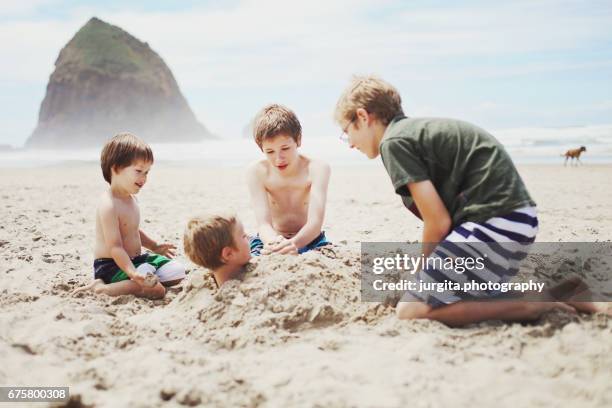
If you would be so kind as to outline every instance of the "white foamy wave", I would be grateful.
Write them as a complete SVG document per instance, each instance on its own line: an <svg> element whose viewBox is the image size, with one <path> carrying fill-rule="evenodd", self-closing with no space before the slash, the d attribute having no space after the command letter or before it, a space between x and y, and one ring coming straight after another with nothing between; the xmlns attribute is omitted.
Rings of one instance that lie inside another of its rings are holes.
<svg viewBox="0 0 612 408"><path fill-rule="evenodd" d="M490 131L506 148L516 163L558 163L564 160L559 156L569 149L586 145L587 151L582 158L583 163L612 163L612 125L557 128L520 128ZM262 153L252 140L247 138L202 141L198 143L179 143L151 144L157 161L171 162L214 167L227 167L244 166L263 157ZM61 163L99 162L100 148L78 150L41 150L19 149L0 151L0 167L30 167L43 166ZM303 154L324 160L335 166L352 165L378 165L377 161L371 161L358 151L350 148L335 136L310 138L304 137L301 149Z"/></svg>

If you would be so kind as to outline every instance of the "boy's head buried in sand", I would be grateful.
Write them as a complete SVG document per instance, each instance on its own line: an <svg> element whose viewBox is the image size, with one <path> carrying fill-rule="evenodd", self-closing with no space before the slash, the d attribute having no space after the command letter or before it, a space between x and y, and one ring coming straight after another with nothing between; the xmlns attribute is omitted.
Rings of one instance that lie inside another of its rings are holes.
<svg viewBox="0 0 612 408"><path fill-rule="evenodd" d="M257 115L254 121L254 128L253 133L255 141L265 155L269 163L281 172L291 172L292 165L298 162L298 154L297 150L301 144L301 126L294 112L284 106L276 104L272 104L263 108Z"/></svg>
<svg viewBox="0 0 612 408"><path fill-rule="evenodd" d="M244 265L248 263L251 257L249 242L241 222L232 214L193 217L188 223L184 235L184 246L185 252L192 262L211 270L218 287L226 281L235 278Z"/></svg>
<svg viewBox="0 0 612 408"><path fill-rule="evenodd" d="M148 173L154 161L153 153L150 147L140 139L132 134L127 133L120 133L113 137L104 147L101 154L101 166L104 178L110 185L114 193L125 194L137 194L146 182Z"/></svg>

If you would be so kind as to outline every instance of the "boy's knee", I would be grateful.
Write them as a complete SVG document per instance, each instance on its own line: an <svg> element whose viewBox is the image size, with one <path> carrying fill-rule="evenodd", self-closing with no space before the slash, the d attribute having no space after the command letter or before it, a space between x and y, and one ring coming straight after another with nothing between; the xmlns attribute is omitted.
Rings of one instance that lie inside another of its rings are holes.
<svg viewBox="0 0 612 408"><path fill-rule="evenodd" d="M156 285L154 294L156 298L162 298L165 296L166 292L166 290L164 286L160 284Z"/></svg>
<svg viewBox="0 0 612 408"><path fill-rule="evenodd" d="M162 284L158 283L153 287L151 288L143 288L143 296L148 298L151 299L160 299L164 297L166 292L165 288Z"/></svg>
<svg viewBox="0 0 612 408"><path fill-rule="evenodd" d="M398 319L403 320L417 319L426 318L427 314L431 308L427 304L419 302L399 302L396 307L396 315Z"/></svg>

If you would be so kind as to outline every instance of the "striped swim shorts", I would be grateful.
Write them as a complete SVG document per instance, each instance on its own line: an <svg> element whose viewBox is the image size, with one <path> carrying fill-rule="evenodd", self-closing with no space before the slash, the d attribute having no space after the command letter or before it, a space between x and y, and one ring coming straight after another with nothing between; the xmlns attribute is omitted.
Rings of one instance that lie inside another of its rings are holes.
<svg viewBox="0 0 612 408"><path fill-rule="evenodd" d="M465 222L455 227L443 241L439 243L429 257L433 262L427 262L424 268L415 274L415 281L421 281L422 287L434 287L445 282L456 283L455 287L467 288L469 283L478 288L486 287L480 284L509 282L518 272L520 261L526 257L538 231L538 222L536 208L531 206L517 209L507 214L490 218L483 222ZM494 290L450 290L421 290L407 291L400 301L418 301L426 303L434 308L454 303L463 300L485 300L497 297L501 294ZM459 271L454 267L446 268L441 265L447 265L446 259L469 258L482 260L478 268L472 267L468 269L464 267ZM435 258L440 258L437 263Z"/></svg>

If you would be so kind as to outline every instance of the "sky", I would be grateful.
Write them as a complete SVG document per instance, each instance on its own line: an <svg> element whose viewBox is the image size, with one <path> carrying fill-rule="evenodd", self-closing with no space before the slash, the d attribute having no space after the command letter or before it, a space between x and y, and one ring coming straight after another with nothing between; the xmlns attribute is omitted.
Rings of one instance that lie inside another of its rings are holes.
<svg viewBox="0 0 612 408"><path fill-rule="evenodd" d="M195 115L209 130L223 138L239 138L248 122L263 105L274 102L284 104L296 111L304 130L304 137L325 137L341 133L332 118L336 100L354 74L376 74L396 86L402 95L404 110L408 116L436 116L460 118L488 129L603 125L612 123L612 1L459 1L323 0L296 1L258 0L228 1L151 1L0 0L0 144L22 146L37 124L39 109L59 51L93 15L121 28L150 45L168 64Z"/></svg>

